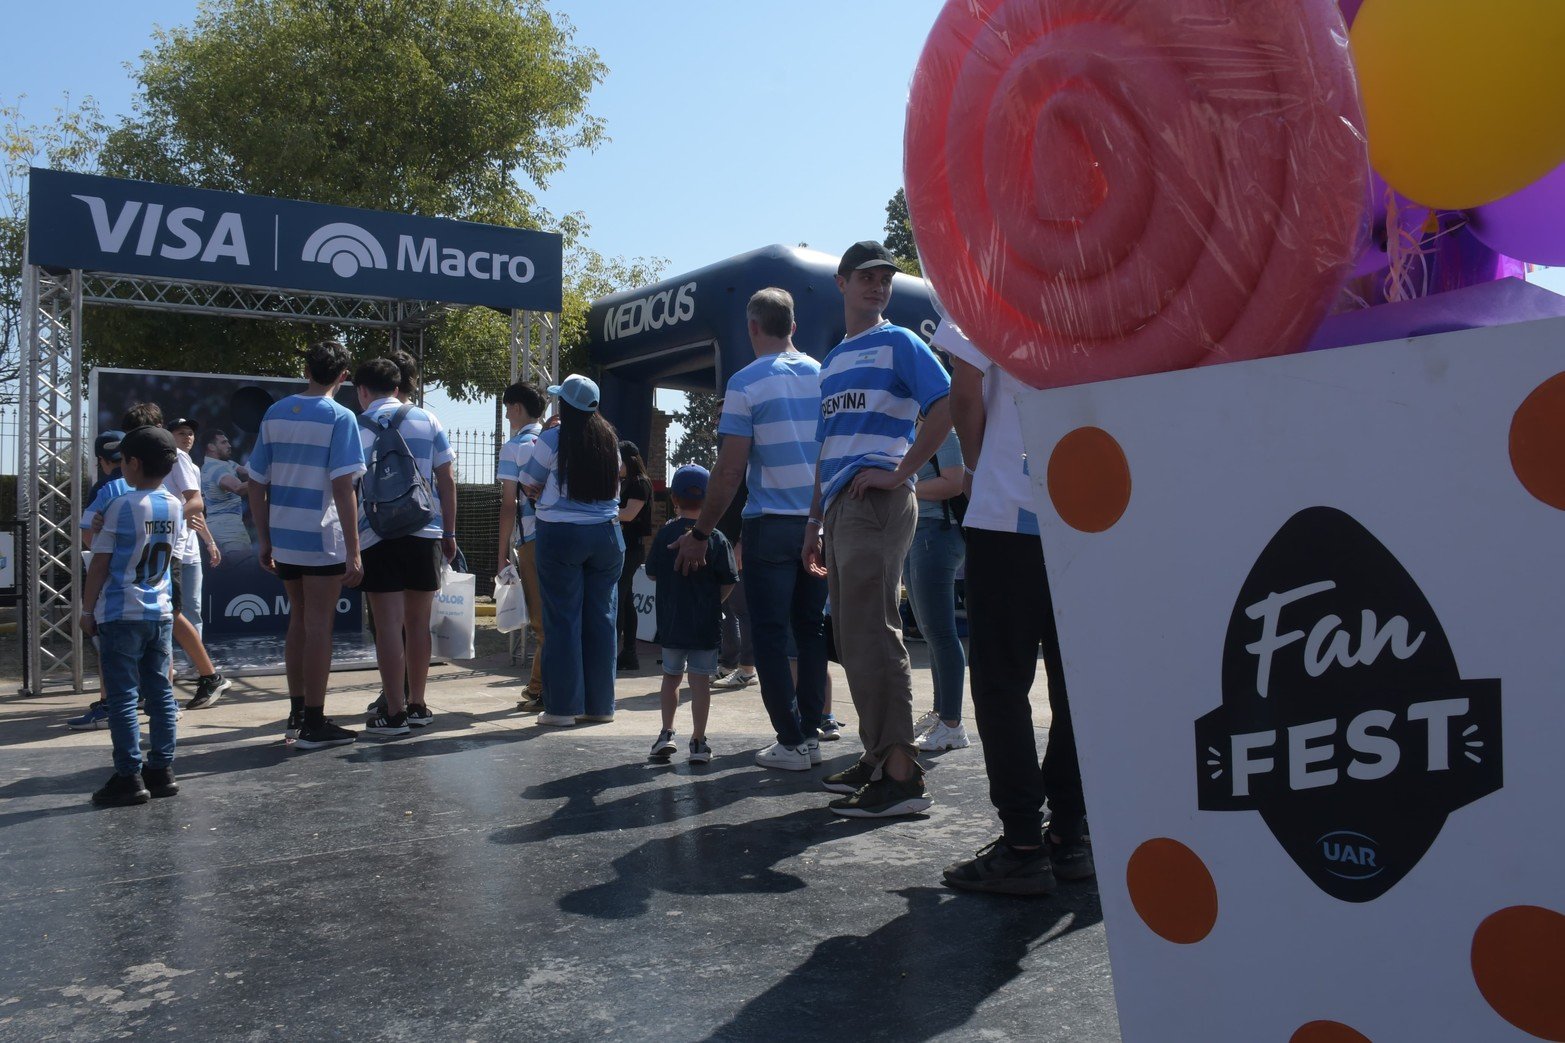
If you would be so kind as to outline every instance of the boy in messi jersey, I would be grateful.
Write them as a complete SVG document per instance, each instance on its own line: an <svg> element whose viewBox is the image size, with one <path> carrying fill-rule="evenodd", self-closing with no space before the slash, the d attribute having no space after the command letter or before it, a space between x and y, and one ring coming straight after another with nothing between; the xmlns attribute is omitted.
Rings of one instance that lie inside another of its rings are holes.
<svg viewBox="0 0 1565 1043"><path fill-rule="evenodd" d="M915 750L910 662L902 639L899 596L903 564L914 535L918 513L912 484L917 470L933 456L950 431L949 377L931 350L915 333L883 319L897 269L893 255L879 242L862 241L849 248L840 260L836 282L844 297L845 338L822 363L818 461L813 501L805 531L802 555L806 569L827 578L835 642L859 718L864 754L859 763L822 781L828 791L850 794L829 804L834 813L848 817L881 817L918 813L931 805Z"/></svg>
<svg viewBox="0 0 1565 1043"><path fill-rule="evenodd" d="M170 568L185 530L182 503L161 487L178 454L171 434L158 428L143 427L125 436L120 445L121 465L130 491L109 502L92 545L93 559L86 578L80 627L88 636L97 636L116 774L91 797L98 806L129 806L179 792L171 767L175 753L177 708L169 675L174 611ZM137 701L144 696L150 723L150 749L142 761Z"/></svg>

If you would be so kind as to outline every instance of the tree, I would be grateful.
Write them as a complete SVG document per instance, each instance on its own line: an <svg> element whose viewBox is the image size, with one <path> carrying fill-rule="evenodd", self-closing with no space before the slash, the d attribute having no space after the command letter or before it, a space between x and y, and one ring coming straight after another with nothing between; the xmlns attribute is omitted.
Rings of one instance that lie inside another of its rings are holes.
<svg viewBox="0 0 1565 1043"><path fill-rule="evenodd" d="M27 169L34 165L94 173L101 143L107 130L97 105L90 97L73 107L68 97L56 110L53 122L39 126L27 123L16 104L0 104L0 152L4 152L0 169L0 401L15 402L21 363L22 283L27 212Z"/></svg>
<svg viewBox="0 0 1565 1043"><path fill-rule="evenodd" d="M697 464L710 469L714 467L717 459L717 426L720 414L719 396L714 393L689 393L686 408L673 416L673 422L679 424L683 429L678 441L668 455L671 465Z"/></svg>
<svg viewBox="0 0 1565 1043"><path fill-rule="evenodd" d="M572 25L538 0L206 0L193 27L159 31L135 73L141 90L135 115L109 135L102 160L108 173L169 183L563 232L592 279L601 261L576 242L587 226L579 213L554 219L523 183L544 188L574 149L593 150L604 138L602 121L587 112L588 95L607 70L595 51L575 45ZM296 349L320 328L117 312L104 312L90 331L89 356L97 361L207 370L224 367L290 373L297 369ZM426 338L426 377L461 398L494 394L495 355L503 356L509 320L475 308L443 320ZM374 345L385 335L344 332L348 339Z"/></svg>
<svg viewBox="0 0 1565 1043"><path fill-rule="evenodd" d="M899 187L886 206L887 217L884 244L897 259L902 271L910 275L921 276L922 272L917 246L913 233L904 189Z"/></svg>

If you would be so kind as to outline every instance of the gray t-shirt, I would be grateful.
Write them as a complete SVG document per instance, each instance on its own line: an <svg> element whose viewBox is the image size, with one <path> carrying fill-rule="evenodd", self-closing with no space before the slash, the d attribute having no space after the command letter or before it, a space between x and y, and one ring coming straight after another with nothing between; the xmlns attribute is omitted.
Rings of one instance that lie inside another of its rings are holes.
<svg viewBox="0 0 1565 1043"><path fill-rule="evenodd" d="M939 448L932 460L923 465L916 474L919 481L937 476L936 463L938 463L940 474L953 477L960 483L963 466L959 442L954 429ZM917 501L919 522L928 519L943 520L945 516L941 502L920 499Z"/></svg>

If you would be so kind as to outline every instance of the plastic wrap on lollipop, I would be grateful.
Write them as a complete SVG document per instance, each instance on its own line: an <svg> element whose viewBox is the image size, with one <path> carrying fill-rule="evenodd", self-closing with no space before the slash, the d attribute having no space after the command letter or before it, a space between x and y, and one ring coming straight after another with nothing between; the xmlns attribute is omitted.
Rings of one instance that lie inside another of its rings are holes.
<svg viewBox="0 0 1565 1043"><path fill-rule="evenodd" d="M905 186L923 269L958 325L994 360L1034 387L1060 386L1291 352L1303 348L1353 267L1365 235L1368 165L1360 110L1341 14L1333 0L949 0L932 31L914 77L907 118Z"/></svg>

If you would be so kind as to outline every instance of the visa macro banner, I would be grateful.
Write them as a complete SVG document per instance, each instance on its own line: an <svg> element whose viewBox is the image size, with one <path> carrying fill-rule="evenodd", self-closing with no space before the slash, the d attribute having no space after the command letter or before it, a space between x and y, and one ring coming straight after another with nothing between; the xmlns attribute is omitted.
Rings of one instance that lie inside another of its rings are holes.
<svg viewBox="0 0 1565 1043"><path fill-rule="evenodd" d="M40 266L374 298L432 301L551 312L560 311L562 296L562 242L557 234L445 219L438 219L32 168L30 176L28 263Z"/></svg>
<svg viewBox="0 0 1565 1043"><path fill-rule="evenodd" d="M1553 319L1023 394L1022 418L1080 759L1124 1040L1303 1043L1565 1040L1565 837L1558 808L1564 784L1565 591L1565 320Z"/></svg>

